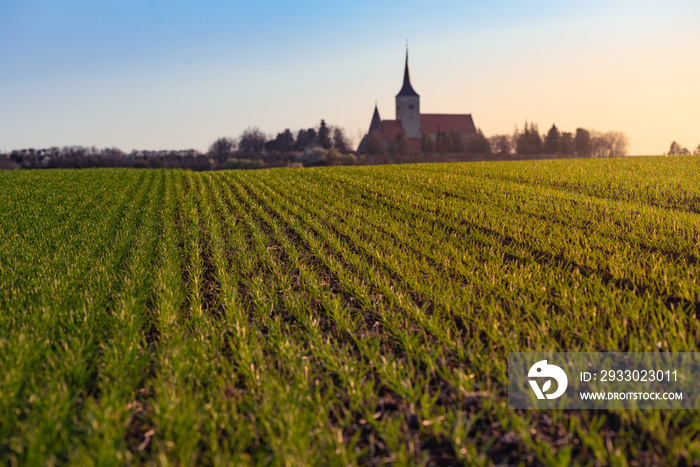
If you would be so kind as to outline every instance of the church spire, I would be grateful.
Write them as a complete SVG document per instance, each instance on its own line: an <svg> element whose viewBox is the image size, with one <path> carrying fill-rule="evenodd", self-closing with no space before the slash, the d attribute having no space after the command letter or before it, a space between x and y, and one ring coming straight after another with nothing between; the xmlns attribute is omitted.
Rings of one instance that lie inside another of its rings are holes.
<svg viewBox="0 0 700 467"><path fill-rule="evenodd" d="M397 95L397 97L402 96L419 96L412 87L410 77L408 57L408 45L406 45L406 58L405 65L404 78L403 85L400 91Z"/></svg>
<svg viewBox="0 0 700 467"><path fill-rule="evenodd" d="M375 107L373 116L368 133L369 135L373 132L378 130L381 123L381 120L376 101L375 103Z"/></svg>

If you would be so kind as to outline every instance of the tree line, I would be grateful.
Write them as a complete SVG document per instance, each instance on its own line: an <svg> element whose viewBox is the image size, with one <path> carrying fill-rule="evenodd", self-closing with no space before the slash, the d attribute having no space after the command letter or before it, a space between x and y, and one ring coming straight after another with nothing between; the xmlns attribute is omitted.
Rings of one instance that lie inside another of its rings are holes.
<svg viewBox="0 0 700 467"><path fill-rule="evenodd" d="M465 141L455 130L439 131L433 138L423 133L419 151L413 151L404 133L398 133L395 142L386 145L373 133L361 152L355 153L343 128L328 124L322 119L317 127L306 128L293 132L289 129L269 136L256 127L248 127L237 138L223 137L215 140L205 153L193 149L168 151L136 150L126 153L116 148L103 148L72 146L60 148L15 150L7 154L0 154L0 168L76 168L99 167L180 168L196 170L243 169L275 167L446 161L499 159L503 158L578 157L618 157L628 155L628 138L622 132L601 132L579 128L574 132L561 132L554 123L547 133L540 134L537 124L525 122L522 130L517 129L511 134L498 134L487 138L480 129ZM674 141L668 155L691 153ZM694 152L700 155L700 144Z"/></svg>
<svg viewBox="0 0 700 467"><path fill-rule="evenodd" d="M671 145L667 154L665 155L672 156L698 155L700 155L700 143L692 152L675 141L672 141Z"/></svg>
<svg viewBox="0 0 700 467"><path fill-rule="evenodd" d="M627 156L629 144L627 136L621 132L602 132L580 128L577 128L575 132L561 132L554 123L545 134L540 134L537 124L526 122L522 130L516 129L512 135L495 135L489 138L491 153L501 155L516 154L532 156L550 155L555 156L573 156L585 158L614 157Z"/></svg>
<svg viewBox="0 0 700 467"><path fill-rule="evenodd" d="M481 129L477 129L476 134L464 139L454 130L444 131L438 130L434 137L424 133L421 138L420 152L424 154L479 156L487 158L491 156L560 157L621 157L627 155L629 143L626 135L620 132L601 132L581 128L577 128L575 133L561 132L554 123L547 133L540 134L537 124L526 122L522 130L515 129L513 134L498 134L487 138ZM369 136L366 151L371 156L387 155L396 159L410 154L410 147L408 141L403 133L398 134L395 141L384 145L375 132Z"/></svg>
<svg viewBox="0 0 700 467"><path fill-rule="evenodd" d="M330 165L349 164L358 162L356 156L352 151L352 145L343 128L336 126L330 126L322 119L318 127L297 130L296 135L288 128L273 137L267 137L258 127L249 127L237 138L225 137L217 139L210 147L208 154L219 159L234 160L261 160L268 166L277 166L299 164L306 166L319 165Z"/></svg>
<svg viewBox="0 0 700 467"><path fill-rule="evenodd" d="M271 167L352 164L357 162L357 158L351 151L351 143L342 128L328 125L322 119L318 127L298 130L296 138L289 129L269 138L257 128L247 128L237 139L226 137L217 139L205 153L193 149L183 150L136 150L126 153L117 148L103 148L76 146L54 147L43 149L30 149L14 150L6 154L0 153L0 169L31 168L88 168L111 167L142 168L180 168L193 170L252 169Z"/></svg>
<svg viewBox="0 0 700 467"><path fill-rule="evenodd" d="M223 168L205 154L193 149L183 150L136 150L126 153L117 148L103 148L76 146L67 146L63 147L53 147L45 149L30 149L14 150L7 154L0 154L0 169L31 168L103 168L114 167L137 168L181 168L201 171L219 168Z"/></svg>

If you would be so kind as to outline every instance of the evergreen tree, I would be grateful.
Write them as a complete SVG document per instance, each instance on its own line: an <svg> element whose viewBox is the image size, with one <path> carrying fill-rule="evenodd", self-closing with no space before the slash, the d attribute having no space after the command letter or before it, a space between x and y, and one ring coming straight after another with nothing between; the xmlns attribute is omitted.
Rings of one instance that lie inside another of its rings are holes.
<svg viewBox="0 0 700 467"><path fill-rule="evenodd" d="M562 138L560 133L555 124L553 124L547 134L545 138L544 145L544 149L545 153L550 154L557 154L561 152L561 140Z"/></svg>
<svg viewBox="0 0 700 467"><path fill-rule="evenodd" d="M455 131L454 129L450 129L449 137L450 143L450 152L463 152L463 146L460 134Z"/></svg>
<svg viewBox="0 0 700 467"><path fill-rule="evenodd" d="M382 150L382 144L380 138L376 132L372 132L369 139L368 148L368 154L372 156L378 155Z"/></svg>
<svg viewBox="0 0 700 467"><path fill-rule="evenodd" d="M321 120L319 131L318 130L317 143L319 145L325 149L329 149L332 145L330 135L330 131L326 124L324 120Z"/></svg>
<svg viewBox="0 0 700 467"><path fill-rule="evenodd" d="M318 146L318 137L315 129L313 128L309 128L306 132L307 137L307 141L304 148L309 147L313 147Z"/></svg>
<svg viewBox="0 0 700 467"><path fill-rule="evenodd" d="M295 151L304 151L308 147L313 147L316 143L316 133L315 129L311 128L306 130L299 130L294 147Z"/></svg>
<svg viewBox="0 0 700 467"><path fill-rule="evenodd" d="M581 128L576 128L576 134L574 140L574 146L575 154L579 157L592 157L593 147L590 132L586 130Z"/></svg>
<svg viewBox="0 0 700 467"><path fill-rule="evenodd" d="M481 129L478 129L476 134L470 141L467 146L467 152L472 154L491 155L491 148L488 140L483 133Z"/></svg>
<svg viewBox="0 0 700 467"><path fill-rule="evenodd" d="M350 143L345 135L344 131L338 127L333 128L333 145L339 152L344 154L350 152Z"/></svg>
<svg viewBox="0 0 700 467"><path fill-rule="evenodd" d="M279 150L283 152L288 152L292 150L295 142L294 137L292 133L289 129L285 129L285 131L277 136L277 138L279 145Z"/></svg>
<svg viewBox="0 0 700 467"><path fill-rule="evenodd" d="M306 130L302 129L301 128L298 132L295 143L294 144L294 150L299 151L303 151L308 141L307 138L307 134Z"/></svg>
<svg viewBox="0 0 700 467"><path fill-rule="evenodd" d="M518 135L517 144L517 153L525 155L538 155L543 153L544 149L541 137L539 133L537 125L533 123L528 125L526 121L523 132Z"/></svg>
<svg viewBox="0 0 700 467"><path fill-rule="evenodd" d="M441 131L438 127L436 136L435 149L438 153L442 154L446 154L450 149L449 144L449 139L446 133Z"/></svg>
<svg viewBox="0 0 700 467"><path fill-rule="evenodd" d="M668 152L668 156L675 155L690 155L690 151L686 148L682 147L680 144L675 141L673 141Z"/></svg>
<svg viewBox="0 0 700 467"><path fill-rule="evenodd" d="M271 140L266 143L265 147L267 151L272 151L277 152L286 153L294 149L294 143L295 143L293 135L289 129L286 129L283 133L278 133L275 139Z"/></svg>
<svg viewBox="0 0 700 467"><path fill-rule="evenodd" d="M421 144L421 151L424 153L431 153L433 150L433 143L429 135L425 133L422 133Z"/></svg>
<svg viewBox="0 0 700 467"><path fill-rule="evenodd" d="M407 155L409 152L409 143L404 132L399 132L396 136L396 150L398 154L403 155Z"/></svg>
<svg viewBox="0 0 700 467"><path fill-rule="evenodd" d="M560 149L561 153L565 155L573 155L575 152L575 147L573 133L569 132L562 133Z"/></svg>

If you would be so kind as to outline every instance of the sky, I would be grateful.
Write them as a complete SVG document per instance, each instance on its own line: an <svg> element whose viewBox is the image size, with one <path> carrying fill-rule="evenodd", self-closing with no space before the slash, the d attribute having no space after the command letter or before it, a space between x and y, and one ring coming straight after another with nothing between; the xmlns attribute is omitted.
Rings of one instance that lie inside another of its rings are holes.
<svg viewBox="0 0 700 467"><path fill-rule="evenodd" d="M317 126L321 120L342 127L356 143L369 126L375 102L383 119L395 119L394 97L402 85L405 48L408 39L412 84L421 97L422 113L471 113L475 123L487 136L512 132L527 122L536 123L543 134L554 124L562 131L574 132L577 127L626 133L632 155L663 154L674 140L691 150L700 145L700 2L694 0L580 1L364 1L342 2L308 1L0 0L0 150L74 145L134 149L206 149L219 137L236 137L248 127L257 127L268 134Z"/></svg>

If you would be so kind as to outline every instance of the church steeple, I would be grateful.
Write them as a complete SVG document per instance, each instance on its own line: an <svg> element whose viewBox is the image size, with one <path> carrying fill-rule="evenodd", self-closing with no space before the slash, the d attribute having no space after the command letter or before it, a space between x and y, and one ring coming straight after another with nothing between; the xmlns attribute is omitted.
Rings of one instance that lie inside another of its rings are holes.
<svg viewBox="0 0 700 467"><path fill-rule="evenodd" d="M421 138L420 98L413 88L411 84L408 59L408 46L406 46L406 58L405 65L403 86L395 98L396 104L396 119L400 121L406 137L411 138Z"/></svg>
<svg viewBox="0 0 700 467"><path fill-rule="evenodd" d="M406 55L404 76L403 85L400 91L396 97L403 96L412 96L417 97L419 96L413 88L411 84L409 68L408 53L408 47L406 47Z"/></svg>
<svg viewBox="0 0 700 467"><path fill-rule="evenodd" d="M378 131L381 121L381 120L376 102L375 103L375 107L368 134L370 134L374 131Z"/></svg>

